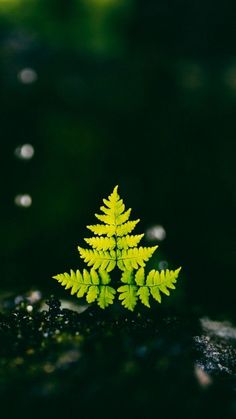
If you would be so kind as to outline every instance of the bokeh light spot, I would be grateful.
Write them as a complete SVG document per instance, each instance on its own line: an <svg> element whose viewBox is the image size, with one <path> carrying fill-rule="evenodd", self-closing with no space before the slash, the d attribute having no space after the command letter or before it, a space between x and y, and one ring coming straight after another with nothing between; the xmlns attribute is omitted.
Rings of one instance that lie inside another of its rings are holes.
<svg viewBox="0 0 236 419"><path fill-rule="evenodd" d="M18 77L17 75L19 81L24 84L30 84L36 82L38 78L38 76L35 70L31 68L24 68L18 73Z"/></svg>
<svg viewBox="0 0 236 419"><path fill-rule="evenodd" d="M152 241L156 240L161 241L163 241L166 237L166 232L163 226L161 225L154 225L146 230L146 236L147 240Z"/></svg>
<svg viewBox="0 0 236 419"><path fill-rule="evenodd" d="M15 154L19 159L26 160L30 160L34 155L34 147L30 144L25 144L21 146L18 146L15 150Z"/></svg>
<svg viewBox="0 0 236 419"><path fill-rule="evenodd" d="M158 269L163 270L169 269L168 268L169 265L167 261L163 260L161 260L158 264Z"/></svg>
<svg viewBox="0 0 236 419"><path fill-rule="evenodd" d="M22 207L28 208L29 207L32 205L32 199L30 195L28 194L20 194L16 196L14 201L17 206Z"/></svg>

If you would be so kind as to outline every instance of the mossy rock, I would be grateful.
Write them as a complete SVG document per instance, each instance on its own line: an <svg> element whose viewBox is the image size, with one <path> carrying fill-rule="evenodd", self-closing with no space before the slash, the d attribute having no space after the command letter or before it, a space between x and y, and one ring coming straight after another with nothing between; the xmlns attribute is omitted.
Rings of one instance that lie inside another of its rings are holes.
<svg viewBox="0 0 236 419"><path fill-rule="evenodd" d="M163 415L167 417L180 414L184 417L200 417L209 407L218 414L226 408L229 416L234 410L232 387L233 371L209 378L209 385L205 385L199 373L198 368L208 377L209 371L204 371L204 351L196 342L196 338L207 334L199 320L191 316L186 317L167 314L164 310L143 310L136 313L128 313L116 305L104 312L95 306L83 307L76 311L62 307L59 300L52 298L47 302L49 308L44 310L43 299L33 304L27 298L15 299L17 305L8 301L0 318L0 341L1 363L0 394L2 407L15 417L19 411L34 412L42 417L67 417L68 411L81 417L142 417ZM218 397L219 391L227 398L227 408ZM14 405L11 401L14 393Z"/></svg>

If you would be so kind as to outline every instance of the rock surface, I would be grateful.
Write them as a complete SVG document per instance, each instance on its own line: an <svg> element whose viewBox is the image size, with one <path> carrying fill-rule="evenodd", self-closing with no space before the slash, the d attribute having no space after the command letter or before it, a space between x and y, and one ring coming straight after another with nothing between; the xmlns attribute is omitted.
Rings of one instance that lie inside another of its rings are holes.
<svg viewBox="0 0 236 419"><path fill-rule="evenodd" d="M199 418L200 417L228 418L235 417L236 411L235 383L236 359L236 329L229 323L212 321L206 318L199 320L190 315L185 318L165 313L162 309L129 313L116 307L103 311L93 306L77 306L76 312L70 301L63 301L62 305L56 298L52 298L46 303L38 290L25 296L18 296L1 301L0 330L0 400L2 408L7 408L8 416L17 417L18 411L40 416L53 418L67 417L69 408L70 415L82 418L111 417L145 417L150 416Z"/></svg>
<svg viewBox="0 0 236 419"><path fill-rule="evenodd" d="M213 375L221 375L225 374L232 375L236 374L236 328L232 326L229 322L225 322L213 321L208 318L203 318L200 320L202 333L194 337L195 346L198 352L197 365L207 373Z"/></svg>

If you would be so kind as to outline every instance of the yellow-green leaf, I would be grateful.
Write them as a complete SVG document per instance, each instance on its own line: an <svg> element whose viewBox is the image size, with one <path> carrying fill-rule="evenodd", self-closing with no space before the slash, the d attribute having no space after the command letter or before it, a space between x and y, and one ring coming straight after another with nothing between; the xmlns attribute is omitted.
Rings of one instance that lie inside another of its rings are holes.
<svg viewBox="0 0 236 419"><path fill-rule="evenodd" d="M149 288L147 287L140 287L137 292L137 294L139 297L142 303L146 306L150 308L149 299L150 291L149 293Z"/></svg>
<svg viewBox="0 0 236 419"><path fill-rule="evenodd" d="M137 286L133 285L124 285L120 287L119 287L117 291L120 293L119 298L122 302L122 305L126 308L132 311L133 311L135 306L136 306L137 300Z"/></svg>
<svg viewBox="0 0 236 419"><path fill-rule="evenodd" d="M112 304L116 293L116 290L113 288L109 286L102 286L100 292L98 299L98 303L99 307L103 309L107 307L108 305Z"/></svg>

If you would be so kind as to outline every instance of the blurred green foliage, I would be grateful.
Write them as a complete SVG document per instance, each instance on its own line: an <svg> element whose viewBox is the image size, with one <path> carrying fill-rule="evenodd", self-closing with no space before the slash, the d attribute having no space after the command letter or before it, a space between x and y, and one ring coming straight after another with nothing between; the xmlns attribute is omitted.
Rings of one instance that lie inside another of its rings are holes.
<svg viewBox="0 0 236 419"><path fill-rule="evenodd" d="M84 225L92 223L90 208L98 207L100 198L118 182L128 205L136 208L137 216L148 221L139 230L144 232L149 225L162 224L168 235L161 248L171 267L178 263L182 265L187 278L184 287L186 304L193 304L208 312L224 311L234 315L235 271L235 142L236 74L234 3L230 1L225 3L208 1L193 3L187 1L125 0L0 0L0 82L2 196L1 214L1 287L7 289L26 289L33 286L52 289L49 279L55 270L65 270L68 265L77 268L78 258L76 246L84 233ZM24 143L32 143L36 154L31 161L22 161L14 156L15 148ZM32 195L32 207L22 208L14 205L14 197L22 192ZM22 69L33 69L34 82L22 79ZM222 293L222 285L231 293ZM174 255L175 260L169 260L169 255Z"/></svg>

